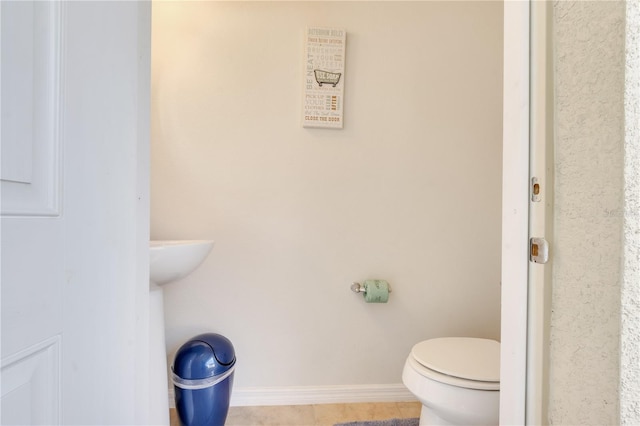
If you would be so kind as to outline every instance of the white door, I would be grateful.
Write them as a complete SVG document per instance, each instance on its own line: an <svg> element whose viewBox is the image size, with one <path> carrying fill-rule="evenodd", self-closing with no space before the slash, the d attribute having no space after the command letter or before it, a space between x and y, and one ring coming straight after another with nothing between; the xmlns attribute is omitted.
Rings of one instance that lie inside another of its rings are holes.
<svg viewBox="0 0 640 426"><path fill-rule="evenodd" d="M0 3L1 31L1 169L1 344L1 424L141 424L146 422L148 309L148 135L150 4L132 2L5 2Z"/></svg>
<svg viewBox="0 0 640 426"><path fill-rule="evenodd" d="M504 71L503 134L503 193L502 220L501 363L500 392L500 424L525 424L527 311L528 235L528 177L529 155L529 1L516 2L504 2Z"/></svg>

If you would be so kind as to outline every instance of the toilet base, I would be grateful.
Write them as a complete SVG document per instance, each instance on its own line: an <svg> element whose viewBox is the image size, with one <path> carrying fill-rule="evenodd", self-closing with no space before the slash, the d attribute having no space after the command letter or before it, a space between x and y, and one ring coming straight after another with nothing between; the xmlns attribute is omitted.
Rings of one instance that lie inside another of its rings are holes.
<svg viewBox="0 0 640 426"><path fill-rule="evenodd" d="M454 425L454 424L443 419L435 414L428 406L422 405L420 417L419 426L445 426Z"/></svg>
<svg viewBox="0 0 640 426"><path fill-rule="evenodd" d="M431 409L427 406L423 404L421 410L419 422L419 426L459 426L459 423L453 423L444 419L440 417ZM484 426L497 426L497 424L488 424Z"/></svg>

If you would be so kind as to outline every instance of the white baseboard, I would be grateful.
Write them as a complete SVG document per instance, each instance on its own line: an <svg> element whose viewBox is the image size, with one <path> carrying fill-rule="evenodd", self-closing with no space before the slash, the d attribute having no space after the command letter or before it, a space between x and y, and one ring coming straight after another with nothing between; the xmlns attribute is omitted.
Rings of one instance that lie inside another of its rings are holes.
<svg viewBox="0 0 640 426"><path fill-rule="evenodd" d="M261 387L233 388L230 406L237 406L295 405L341 403L380 402L393 402L416 401L415 396L401 383L400 384L366 385L307 386L297 387ZM171 388L169 394L170 407L175 407L174 392Z"/></svg>

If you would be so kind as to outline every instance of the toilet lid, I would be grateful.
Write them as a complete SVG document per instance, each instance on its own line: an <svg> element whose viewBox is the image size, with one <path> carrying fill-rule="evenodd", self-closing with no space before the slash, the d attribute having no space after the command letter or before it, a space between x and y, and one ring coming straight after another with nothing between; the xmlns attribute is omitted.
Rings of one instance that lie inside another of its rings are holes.
<svg viewBox="0 0 640 426"><path fill-rule="evenodd" d="M414 346L411 352L415 360L425 367L443 374L468 380L491 382L500 382L500 343L494 340L475 338L446 337L427 340L419 343Z"/></svg>

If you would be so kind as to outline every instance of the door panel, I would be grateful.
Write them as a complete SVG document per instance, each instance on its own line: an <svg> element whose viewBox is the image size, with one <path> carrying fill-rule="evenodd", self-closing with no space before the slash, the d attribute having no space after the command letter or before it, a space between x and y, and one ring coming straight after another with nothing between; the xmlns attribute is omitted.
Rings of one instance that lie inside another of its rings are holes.
<svg viewBox="0 0 640 426"><path fill-rule="evenodd" d="M60 191L59 180L60 159L59 136L60 99L61 27L60 5L55 2L2 2L1 62L2 66L2 145L1 166L2 214L21 216L57 216L59 212Z"/></svg>
<svg viewBox="0 0 640 426"><path fill-rule="evenodd" d="M2 2L1 6L1 107L2 117L1 138L2 281L2 424L58 424L60 420L60 362L62 319L63 251L64 220L60 216L60 150L57 119L60 115L59 81L60 47L60 5L53 2Z"/></svg>
<svg viewBox="0 0 640 426"><path fill-rule="evenodd" d="M1 359L1 424L147 424L148 415L148 247L148 145L150 2L115 2L1 1L0 5L1 81L0 124L2 164L1 201Z"/></svg>
<svg viewBox="0 0 640 426"><path fill-rule="evenodd" d="M60 423L60 338L56 336L39 344L6 358L2 362L2 425L51 425Z"/></svg>

